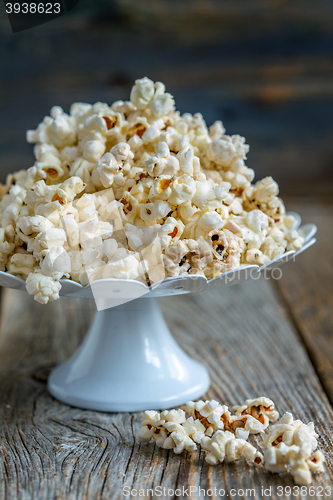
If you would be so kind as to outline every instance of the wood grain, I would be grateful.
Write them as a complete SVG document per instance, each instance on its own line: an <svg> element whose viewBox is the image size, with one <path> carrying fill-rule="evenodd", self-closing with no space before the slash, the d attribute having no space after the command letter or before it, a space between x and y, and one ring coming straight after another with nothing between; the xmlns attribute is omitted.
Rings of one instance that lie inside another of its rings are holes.
<svg viewBox="0 0 333 500"><path fill-rule="evenodd" d="M80 342L91 320L94 307L88 300L62 299L45 307L35 303L27 294L6 289L2 301L0 343L0 403L3 417L0 422L1 454L0 468L3 479L0 483L0 498L9 499L122 499L124 485L132 488L179 487L223 488L230 495L232 488L255 488L255 498L263 498L261 488L272 487L271 499L278 499L276 486L295 486L288 475L274 475L241 462L212 467L205 464L203 451L176 456L169 451L156 448L153 444L139 445L134 437L140 424L141 414L111 414L80 410L61 404L48 395L45 383L50 368L70 355ZM327 457L327 472L315 477L314 486L332 486L332 411L299 337L271 283L261 280L198 295L160 299L165 317L177 340L190 355L202 361L210 370L212 384L207 396L231 405L253 396L264 394L272 398L281 412L289 410L305 421L313 420L320 435L320 444ZM193 490L191 498L201 498ZM261 439L251 439L259 444Z"/></svg>
<svg viewBox="0 0 333 500"><path fill-rule="evenodd" d="M333 224L333 204L309 199L300 200L287 203L288 208L301 214L303 219L304 223L310 222L316 224L318 228L316 244L297 258L295 263L285 268L282 279L276 283L286 301L286 305L296 325L308 351L323 385L333 404L333 254L332 250L333 240L332 230Z"/></svg>

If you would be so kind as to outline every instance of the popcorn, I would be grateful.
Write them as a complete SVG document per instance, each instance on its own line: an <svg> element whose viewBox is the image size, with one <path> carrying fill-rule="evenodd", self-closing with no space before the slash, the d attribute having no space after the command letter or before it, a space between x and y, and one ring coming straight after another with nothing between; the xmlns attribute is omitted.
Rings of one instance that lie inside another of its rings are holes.
<svg viewBox="0 0 333 500"><path fill-rule="evenodd" d="M317 447L317 440L318 436L314 429L314 426L312 422L306 425L299 420L294 420L290 413L285 413L281 419L272 428L270 434L266 435L263 443L266 449L264 457L266 467L273 472L281 472L289 470L296 484L301 485L309 485L312 481L311 471L318 472L323 470L324 455L319 451L315 451Z"/></svg>
<svg viewBox="0 0 333 500"><path fill-rule="evenodd" d="M169 93L165 93L165 87L163 83L159 82L155 83L146 77L136 81L132 89L130 97L133 104L140 110L145 110L149 106L153 114L158 117L167 115L172 109L174 102L173 98Z"/></svg>
<svg viewBox="0 0 333 500"><path fill-rule="evenodd" d="M49 228L42 231L36 236L35 240L35 244L39 246L44 249L50 249L54 247L61 247L65 243L66 239L66 235L64 230L59 228Z"/></svg>
<svg viewBox="0 0 333 500"><path fill-rule="evenodd" d="M188 435L186 431L182 425L176 423L170 422L166 422L164 425L165 428L170 434L164 443L163 448L172 449L175 454L179 454L186 450L192 452L197 449L196 445L192 439Z"/></svg>
<svg viewBox="0 0 333 500"><path fill-rule="evenodd" d="M217 430L212 438L208 437L203 438L201 442L203 449L209 452L205 458L206 462L211 465L215 465L219 463L223 463L226 457L226 449L228 441L235 440L234 434L228 431Z"/></svg>
<svg viewBox="0 0 333 500"><path fill-rule="evenodd" d="M217 169L222 168L230 168L232 163L240 159L246 159L246 155L249 150L249 146L245 144L245 139L237 135L231 137L225 136L222 138L212 141L208 146L206 151L207 159L214 163L216 165Z"/></svg>
<svg viewBox="0 0 333 500"><path fill-rule="evenodd" d="M261 465L263 462L263 455L258 451L257 451L255 447L244 439L239 439L235 438L237 439L232 439L227 442L226 451L226 457L228 461L235 461L242 457L246 459L249 462L256 465Z"/></svg>
<svg viewBox="0 0 333 500"><path fill-rule="evenodd" d="M164 248L172 242L176 242L180 238L182 234L184 229L184 225L181 221L176 219L173 217L168 217L158 233L158 235L161 241L161 247Z"/></svg>
<svg viewBox="0 0 333 500"><path fill-rule="evenodd" d="M11 274L20 276L25 280L31 272L36 268L36 260L32 255L19 253L14 253L11 257L9 261L8 270Z"/></svg>
<svg viewBox="0 0 333 500"><path fill-rule="evenodd" d="M174 453L179 454L185 449L191 452L195 450L196 446L193 440L191 439L182 425L185 421L185 413L182 409L170 411L166 410L160 413L153 411L145 411L144 414L145 417L141 424L141 427L136 435L136 439L141 443L149 442L152 438L156 443L156 445L165 449L173 449Z"/></svg>
<svg viewBox="0 0 333 500"><path fill-rule="evenodd" d="M217 401L213 400L205 402L200 400L201 401L195 402L189 401L186 405L187 410L190 415L197 421L198 419L205 429L204 434L207 436L211 436L218 429L223 429L224 425L223 424L222 417L225 413L230 416L230 413L227 407L220 405Z"/></svg>
<svg viewBox="0 0 333 500"><path fill-rule="evenodd" d="M305 441L300 446L294 445L289 446L282 442L275 447L276 448L271 447L266 450L264 455L265 467L272 472L282 472L289 471L297 485L304 486L311 484L312 480L312 476L311 471L318 472L323 472L324 455L318 451L312 455L311 444Z"/></svg>
<svg viewBox="0 0 333 500"><path fill-rule="evenodd" d="M245 401L244 405L240 406L235 406L232 408L233 414L239 418L244 415L249 415L258 421L262 424L262 430L265 430L268 426L270 422L275 422L279 417L279 413L274 409L275 407L274 403L269 399L265 397L260 397L255 399L249 399Z"/></svg>
<svg viewBox="0 0 333 500"><path fill-rule="evenodd" d="M179 454L185 450L192 452L196 450L196 444L200 444L202 450L206 451L205 458L206 462L211 465L216 465L226 461L233 462L243 458L256 466L264 464L267 469L272 472L290 472L297 485L309 485L312 481L312 472L322 472L325 458L321 451L314 451L317 445L316 436L312 424L306 425L299 421L295 421L290 413L286 413L279 422L273 425L271 434L266 435L264 442L265 450L263 454L247 441L250 432L255 434L264 430L269 423L277 420L279 414L274 408L274 403L266 397L247 399L244 405L233 407L233 416L227 407L214 400L208 401L187 401L186 406L187 413L191 415L187 419L185 413L182 409L166 410L160 413L155 411L146 411L140 428L136 435L138 442L142 443L154 440L157 446L167 449L172 449L174 453ZM284 432L283 439L276 439L276 432Z"/></svg>
<svg viewBox="0 0 333 500"><path fill-rule="evenodd" d="M51 117L45 117L42 123L37 127L36 131L30 131L28 135L28 142L36 142L53 144L58 148L60 148L73 145L76 139L76 135L74 119L68 115L64 113L60 107L53 107L51 110Z"/></svg>
<svg viewBox="0 0 333 500"><path fill-rule="evenodd" d="M132 89L130 97L131 101L135 107L141 110L146 109L152 99L153 99L155 91L155 87L154 82L149 79L145 77L139 80L136 80L135 84Z"/></svg>
<svg viewBox="0 0 333 500"><path fill-rule="evenodd" d="M189 269L190 265L190 261L187 261L187 255L191 250L187 240L179 240L173 244L168 246L165 251L165 255L163 257L164 266L170 276L177 276L184 273Z"/></svg>
<svg viewBox="0 0 333 500"><path fill-rule="evenodd" d="M278 196L278 184L269 176L253 184L254 171L245 164L249 147L239 135L228 136L221 122L216 122L208 128L202 114L178 113L173 98L166 90L164 84L145 77L134 82L129 101L117 101L111 105L99 102L93 104L73 103L68 114L55 105L37 128L27 132L27 140L34 144L35 163L30 168L8 175L4 186L0 185L0 268L26 278L31 274L32 285L27 288L40 300L52 300L58 296L54 282L65 276L82 284L104 278L148 280L150 284L165 277L198 274L209 279L249 263L263 265L291 250L299 251L305 241L294 228L296 223L292 216L286 216L284 204ZM255 425L253 416L247 415L238 426L238 435L246 436ZM137 252L144 253L148 269L141 263ZM38 295L39 286L49 290Z"/></svg>
<svg viewBox="0 0 333 500"><path fill-rule="evenodd" d="M181 205L185 203L190 201L193 197L196 191L196 183L191 177L186 174L184 174L173 181L171 185L171 192L168 201L170 204L177 205Z"/></svg>
<svg viewBox="0 0 333 500"><path fill-rule="evenodd" d="M255 192L256 198L259 203L262 202L266 202L266 203L279 193L279 189L277 183L270 177L266 177L257 183L255 187Z"/></svg>
<svg viewBox="0 0 333 500"><path fill-rule="evenodd" d="M316 450L311 457L311 458L306 460L307 464L311 471L316 472L323 472L324 468L323 463L324 465L325 459L325 458L322 452L318 450Z"/></svg>
<svg viewBox="0 0 333 500"><path fill-rule="evenodd" d="M225 223L222 218L217 212L213 211L208 211L204 213L203 213L199 219L198 221L198 225L206 232L208 232L214 229L221 229L224 225Z"/></svg>
<svg viewBox="0 0 333 500"><path fill-rule="evenodd" d="M261 233L265 231L268 227L269 224L267 215L262 212L259 210L253 210L250 212L248 212L246 218L248 227L257 233Z"/></svg>
<svg viewBox="0 0 333 500"><path fill-rule="evenodd" d="M153 187L153 192L151 193L160 199L165 200L166 200L170 197L172 190L172 186L170 186L172 183L172 176L162 175L155 179Z"/></svg>
<svg viewBox="0 0 333 500"><path fill-rule="evenodd" d="M204 210L206 206L210 206L208 204L217 198L215 189L213 187L210 183L197 181L196 184L196 190L195 194L192 199L192 203L202 210ZM225 194L224 198L220 197L224 200L228 192L228 186L226 186L224 194Z"/></svg>
<svg viewBox="0 0 333 500"><path fill-rule="evenodd" d="M194 150L190 148L188 149L183 149L178 152L177 156L179 163L180 168L183 173L192 176L197 175L200 171L200 159L194 155Z"/></svg>
<svg viewBox="0 0 333 500"><path fill-rule="evenodd" d="M144 411L144 419L141 423L141 427L136 435L136 439L141 443L149 442L152 438L154 433L160 427L159 423L161 419L160 417L160 413L156 411Z"/></svg>
<svg viewBox="0 0 333 500"><path fill-rule="evenodd" d="M34 273L30 273L26 280L26 288L29 294L33 295L36 301L42 304L46 304L50 300L55 300L59 298L59 292L61 288L61 284L57 280L35 271Z"/></svg>
<svg viewBox="0 0 333 500"><path fill-rule="evenodd" d="M144 275L144 264L139 262L135 255L128 255L125 249L120 248L109 261L108 263L103 265L102 274L103 279L107 278L120 279L136 279L139 277Z"/></svg>
<svg viewBox="0 0 333 500"><path fill-rule="evenodd" d="M272 472L282 472L286 471L286 467L290 462L291 457L299 453L299 446L288 446L282 443L276 447L267 449L264 454L265 468Z"/></svg>
<svg viewBox="0 0 333 500"><path fill-rule="evenodd" d="M67 146L61 150L60 155L60 160L69 167L76 159L79 155L79 152L77 147L71 147Z"/></svg>
<svg viewBox="0 0 333 500"><path fill-rule="evenodd" d="M171 206L168 202L161 200L155 200L153 204L153 212L156 218L159 219L166 217L167 215L171 210Z"/></svg>
<svg viewBox="0 0 333 500"><path fill-rule="evenodd" d="M232 416L226 405L222 406L216 401L212 400L207 402L199 401L195 403L190 401L186 406L189 413L195 420L195 422L200 422L205 428L204 434L210 436L218 429L233 433L238 438L247 439L250 433L255 434L263 430L263 425L250 415L242 415Z"/></svg>
<svg viewBox="0 0 333 500"><path fill-rule="evenodd" d="M314 429L314 425L312 422L305 424L299 420L294 420L293 417L290 413L285 413L277 423L271 428L271 432L265 437L264 444L266 448L276 446L282 442L289 446L294 445L300 445L306 441L310 443L313 452L317 447L317 441L318 435Z"/></svg>
<svg viewBox="0 0 333 500"><path fill-rule="evenodd" d="M41 269L42 273L46 276L50 276L56 279L59 279L63 276L70 274L71 268L70 258L68 254L61 245L57 247L53 247L49 250L41 263Z"/></svg>
<svg viewBox="0 0 333 500"><path fill-rule="evenodd" d="M190 438L195 442L200 444L205 435L206 429L206 427L201 423L199 419L194 420L194 417L190 417L184 422L183 427Z"/></svg>
<svg viewBox="0 0 333 500"><path fill-rule="evenodd" d="M262 464L263 458L262 454L256 450L254 446L249 443L245 440L236 438L234 434L228 431L217 430L212 437L213 438L205 437L201 440L201 445L208 453L205 458L206 462L212 465L216 465L218 463L223 463L226 458L229 461L235 461L242 457L246 458L251 463L258 465Z"/></svg>

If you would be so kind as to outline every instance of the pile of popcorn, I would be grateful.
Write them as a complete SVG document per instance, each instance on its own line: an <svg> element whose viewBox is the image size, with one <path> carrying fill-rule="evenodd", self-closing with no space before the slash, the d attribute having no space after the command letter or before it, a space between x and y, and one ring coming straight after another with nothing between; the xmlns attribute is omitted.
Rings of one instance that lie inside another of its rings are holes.
<svg viewBox="0 0 333 500"><path fill-rule="evenodd" d="M269 176L253 184L254 170L244 165L249 147L240 135L228 136L219 120L208 128L201 114L181 114L175 109L174 100L162 83L143 78L135 82L128 102L118 101L110 105L98 102L94 105L79 103L72 104L69 115L56 105L36 129L27 132L27 141L33 143L36 160L32 167L9 175L5 185L0 185L0 269L26 279L26 289L42 304L59 297L60 278L69 278L84 285L102 278L136 279L150 284L164 277L173 277L188 273L203 275L208 279L247 264L263 265L291 250L300 250L304 239L294 230L295 218L285 215L285 207L278 195L278 184ZM142 259L142 252L148 248L149 257ZM163 277L158 270L160 263L163 268Z"/></svg>
<svg viewBox="0 0 333 500"><path fill-rule="evenodd" d="M215 465L222 463L226 460L230 462L235 461L243 457L250 463L257 466L263 464L270 472L290 472L296 484L301 485L309 485L312 481L312 472L323 472L324 454L316 449L318 436L315 432L313 422L305 424L299 420L294 420L291 414L287 413L277 422L279 414L275 409L274 403L266 397L261 397L254 399L249 399L241 406L236 406L229 410L227 406L219 404L216 400L191 402L186 403L187 418L185 411L181 409L165 410L160 413L156 411L145 411L141 427L135 436L139 443L146 443L153 440L157 446L166 449L172 449L174 453L179 454L185 450L189 452L195 451L198 443L206 452L205 459L208 464ZM264 455L255 448L248 440L250 434L264 434L263 444L264 450ZM270 429L270 433L266 432L271 422L276 422Z"/></svg>

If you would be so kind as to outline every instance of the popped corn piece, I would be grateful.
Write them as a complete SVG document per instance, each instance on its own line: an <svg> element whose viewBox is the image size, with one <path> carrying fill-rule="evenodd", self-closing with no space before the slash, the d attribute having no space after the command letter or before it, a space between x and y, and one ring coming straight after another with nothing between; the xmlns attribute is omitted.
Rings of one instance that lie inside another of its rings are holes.
<svg viewBox="0 0 333 500"><path fill-rule="evenodd" d="M227 442L226 447L226 459L229 461L235 461L242 457L246 459L247 461L256 465L259 465L263 463L263 455L250 443L243 439L235 438L237 439L231 439Z"/></svg>
<svg viewBox="0 0 333 500"><path fill-rule="evenodd" d="M116 159L114 155L110 152L111 153L105 153L96 163L96 168L99 174L102 185L106 188L110 187L113 183L115 175L120 172L122 167Z"/></svg>
<svg viewBox="0 0 333 500"><path fill-rule="evenodd" d="M242 415L239 417L231 414L227 406L219 404L217 401L213 400L204 402L200 400L196 402L190 401L186 404L187 410L193 419L188 423L195 426L197 421L203 426L205 435L211 436L218 429L233 433L238 438L247 439L250 433L254 434L262 431L263 426L260 422L250 415Z"/></svg>
<svg viewBox="0 0 333 500"><path fill-rule="evenodd" d="M167 422L172 422L177 424L181 424L185 423L186 419L185 413L184 410L180 409L174 409L170 410L165 410L161 412L161 420L165 420Z"/></svg>
<svg viewBox="0 0 333 500"><path fill-rule="evenodd" d="M220 214L219 214L215 211L208 211L204 213L203 213L199 219L198 224L203 231L208 232L215 229L220 229L225 225L225 221L222 218Z"/></svg>
<svg viewBox="0 0 333 500"><path fill-rule="evenodd" d="M190 201L193 197L196 191L196 183L189 175L185 174L174 180L171 184L171 193L167 201L172 205L181 205L186 203Z"/></svg>
<svg viewBox="0 0 333 500"><path fill-rule="evenodd" d="M288 469L297 485L309 485L312 481L312 476L311 471L318 472L323 471L324 456L320 451L316 450L318 436L314 430L314 426L312 422L306 425L299 420L294 420L290 413L285 413L277 423L271 428L271 433L266 436L263 443L266 448L264 456L266 467L273 472L282 472Z"/></svg>
<svg viewBox="0 0 333 500"><path fill-rule="evenodd" d="M61 288L61 284L57 280L43 274L35 271L36 272L30 273L26 281L26 288L29 294L34 296L34 299L38 302L42 304L46 304L50 301L55 300L59 298L59 292Z"/></svg>
<svg viewBox="0 0 333 500"><path fill-rule="evenodd" d="M265 435L264 446L267 448L276 446L282 442L288 446L295 445L299 446L304 442L309 442L313 452L317 447L317 441L318 435L314 429L314 425L312 422L305 424L299 420L294 420L292 414L286 412L276 424L272 426L270 434Z"/></svg>
<svg viewBox="0 0 333 500"><path fill-rule="evenodd" d="M316 450L311 457L312 458L307 459L307 463L311 471L316 472L322 472L324 471L324 467L323 465L325 461L325 458L322 452L318 450Z"/></svg>
<svg viewBox="0 0 333 500"><path fill-rule="evenodd" d="M227 451L226 449L228 441L232 440L236 440L235 435L229 431L225 431L217 430L211 437L205 436L201 441L201 447L205 450L209 452L205 458L206 462L212 465L216 465L225 461Z"/></svg>
<svg viewBox="0 0 333 500"><path fill-rule="evenodd" d="M37 244L42 249L50 249L54 247L62 247L66 240L66 235L63 229L51 227L44 230L39 233L35 238L35 245L37 248Z"/></svg>
<svg viewBox="0 0 333 500"><path fill-rule="evenodd" d="M311 458L311 452L312 454L311 445L309 442L303 442L299 447L299 451L295 454L290 457L290 472L296 484L301 485L307 485L311 484L312 480L312 476L310 468L308 462Z"/></svg>
<svg viewBox="0 0 333 500"><path fill-rule="evenodd" d="M160 239L162 248L166 247L171 243L175 242L179 240L182 234L184 229L184 225L181 221L176 219L173 217L168 217L165 222L158 231L158 235Z"/></svg>
<svg viewBox="0 0 333 500"><path fill-rule="evenodd" d="M250 229L257 233L261 233L267 229L269 224L267 215L262 212L263 211L257 210L251 210L253 211L247 213L247 223Z"/></svg>
<svg viewBox="0 0 333 500"><path fill-rule="evenodd" d="M237 135L231 136L233 137L225 136L223 138L212 141L208 146L206 152L207 158L217 166L217 168L231 168L232 163L240 159L246 159L246 155L249 150L249 146L245 144L245 139Z"/></svg>
<svg viewBox="0 0 333 500"><path fill-rule="evenodd" d="M280 472L289 471L297 485L309 485L312 481L312 476L311 471L322 472L323 468L324 457L322 453L318 451L312 454L312 447L310 441L303 441L300 446L294 445L288 445L281 441L276 447L267 448L264 455L265 467L272 472Z"/></svg>
<svg viewBox="0 0 333 500"><path fill-rule="evenodd" d="M224 428L223 417L229 418L230 413L227 406L221 405L215 400L207 401L205 402L200 400L196 402L190 401L186 403L186 407L189 414L197 421L197 420L203 425L205 429L204 434L207 436L211 436L216 430Z"/></svg>
<svg viewBox="0 0 333 500"><path fill-rule="evenodd" d="M186 450L193 453L197 448L195 442L191 439L187 433L185 428L181 425L177 423L173 422L166 422L163 427L170 433L166 441L163 446L163 447L168 449L172 448L175 454L179 454Z"/></svg>
<svg viewBox="0 0 333 500"><path fill-rule="evenodd" d="M69 254L64 250L63 246L55 246L50 249L45 256L41 263L41 270L44 275L53 277L55 279L60 279L64 276L69 277L71 269L71 264Z"/></svg>
<svg viewBox="0 0 333 500"><path fill-rule="evenodd" d="M160 117L168 114L172 110L174 102L173 98L169 93L165 93L165 87L163 83L159 82L154 83L154 82L146 77L141 79L136 80L131 92L130 98L133 104L140 110L144 110L149 107L155 116Z"/></svg>
<svg viewBox="0 0 333 500"><path fill-rule="evenodd" d="M148 411L144 412L144 419L141 424L141 427L136 435L136 439L141 443L148 442L153 438L157 446L167 449L173 449L174 453L179 454L186 449L188 451L193 451L196 449L196 445L192 439L189 436L182 424L185 423L185 412L181 409L176 410L166 410L162 412Z"/></svg>
<svg viewBox="0 0 333 500"><path fill-rule="evenodd" d="M200 419L193 420L195 419L191 416L192 417L187 418L183 426L189 437L195 442L200 444L205 435L206 429L206 428L202 423L201 424Z"/></svg>
<svg viewBox="0 0 333 500"><path fill-rule="evenodd" d="M279 413L274 409L275 407L274 403L269 398L263 397L253 399L249 399L245 401L244 405L238 406L234 406L232 409L233 413L239 418L244 415L249 415L260 422L262 425L262 430L265 430L268 426L270 422L274 422L279 418Z"/></svg>
<svg viewBox="0 0 333 500"><path fill-rule="evenodd" d="M264 458L265 468L272 472L283 472L287 470L287 467L290 463L291 457L299 453L299 447L295 445L289 446L283 443L281 443L275 447L266 449L264 454Z"/></svg>
<svg viewBox="0 0 333 500"><path fill-rule="evenodd" d="M22 276L23 279L26 279L36 266L36 260L32 255L23 253L14 253L10 258L8 266L8 272L14 275Z"/></svg>
<svg viewBox="0 0 333 500"><path fill-rule="evenodd" d="M219 139L225 134L226 130L224 127L222 122L220 121L215 121L209 128L209 135L213 141Z"/></svg>
<svg viewBox="0 0 333 500"><path fill-rule="evenodd" d="M137 441L141 443L149 442L152 439L154 431L158 428L160 419L160 412L150 410L144 412L144 419L141 423L141 427L137 433L136 436Z"/></svg>

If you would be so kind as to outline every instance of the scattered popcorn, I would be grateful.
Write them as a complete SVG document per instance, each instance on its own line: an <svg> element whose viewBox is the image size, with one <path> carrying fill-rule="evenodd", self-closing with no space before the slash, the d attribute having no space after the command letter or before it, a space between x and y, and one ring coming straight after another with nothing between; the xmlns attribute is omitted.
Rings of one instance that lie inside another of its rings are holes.
<svg viewBox="0 0 333 500"><path fill-rule="evenodd" d="M256 434L265 430L271 423L276 421L279 415L275 408L274 402L264 396L253 399L249 399L241 406L233 406L233 416L227 407L214 400L206 401L200 400L196 402L190 401L186 403L186 411L190 415L187 419L183 409L165 410L160 413L156 411L145 411L143 420L136 436L139 443L146 443L154 440L157 446L167 449L172 449L177 455L185 451L192 452L197 449L196 443L200 445L202 450L206 450L205 461L211 465L216 465L225 461L233 462L243 458L256 466L264 464L269 471L278 473L289 472L297 485L308 486L312 481L312 472L323 472L325 459L323 453L317 449L317 436L312 423L306 425L299 420L294 420L290 413L284 414L280 421L273 425L270 433L265 436L263 443L265 450L263 455L252 444L247 441L249 434Z"/></svg>
<svg viewBox="0 0 333 500"><path fill-rule="evenodd" d="M290 250L298 251L305 241L294 228L295 221L292 216L286 216L283 201L278 197L279 185L269 176L253 184L254 171L246 166L245 162L249 147L239 135L228 136L221 122L217 121L208 128L201 114L178 113L174 100L162 82L154 82L146 77L136 81L130 93L130 102L117 101L110 106L100 102L93 104L73 103L68 114L55 105L37 128L27 132L27 141L34 144L35 163L31 168L8 175L5 185L0 185L0 269L27 279L27 290L45 303L58 297L59 280L65 276L82 284L103 278L126 278L152 284L154 279L189 274L203 275L208 279L250 263L263 265ZM138 253L148 248L157 237L161 241L158 246L161 255L154 260L164 266L164 276L153 267L141 273ZM103 244L112 238L118 245L111 257L109 251L115 244ZM266 427L268 414L262 412ZM86 253L89 247L94 253Z"/></svg>

